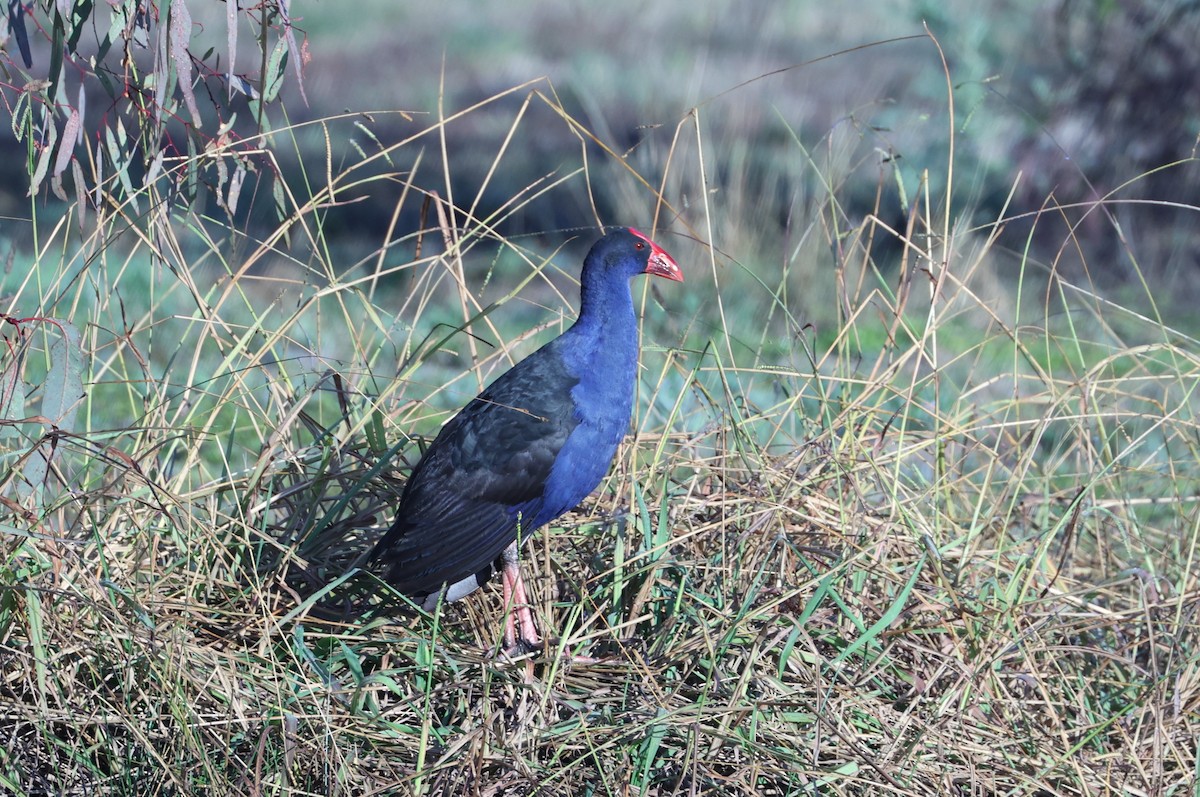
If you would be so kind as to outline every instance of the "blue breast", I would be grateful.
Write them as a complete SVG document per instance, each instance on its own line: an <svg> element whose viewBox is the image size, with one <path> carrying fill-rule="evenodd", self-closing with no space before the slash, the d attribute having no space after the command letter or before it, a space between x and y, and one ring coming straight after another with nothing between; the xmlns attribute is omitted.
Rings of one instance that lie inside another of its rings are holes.
<svg viewBox="0 0 1200 797"><path fill-rule="evenodd" d="M636 323L630 306L628 323L581 330L582 334L565 346L563 354L565 365L580 380L570 391L578 426L572 431L554 463L543 494L543 505L532 528L552 520L577 505L594 490L608 471L621 441L628 430L631 418L637 365L637 340Z"/></svg>

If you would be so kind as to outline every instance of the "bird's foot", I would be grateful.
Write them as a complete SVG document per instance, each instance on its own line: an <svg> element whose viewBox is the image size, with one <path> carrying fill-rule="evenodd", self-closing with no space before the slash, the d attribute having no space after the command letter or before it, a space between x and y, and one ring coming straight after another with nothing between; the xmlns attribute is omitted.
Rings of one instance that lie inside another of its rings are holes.
<svg viewBox="0 0 1200 797"><path fill-rule="evenodd" d="M518 638L514 640L505 639L504 646L497 652L496 659L512 661L540 653L543 649L542 642L536 636L533 640Z"/></svg>
<svg viewBox="0 0 1200 797"><path fill-rule="evenodd" d="M591 647L595 655L587 655L575 654L564 656L573 663L593 665L629 663L635 661L648 662L644 641L637 638L629 638L596 643Z"/></svg>
<svg viewBox="0 0 1200 797"><path fill-rule="evenodd" d="M528 670L537 662L546 665L551 658L556 659L559 664L567 667L618 664L628 659L614 650L603 650L597 655L587 655L569 652L559 639L542 640L537 638L532 640L521 637L510 639L506 636L503 646L494 652L492 660L509 664L524 663Z"/></svg>

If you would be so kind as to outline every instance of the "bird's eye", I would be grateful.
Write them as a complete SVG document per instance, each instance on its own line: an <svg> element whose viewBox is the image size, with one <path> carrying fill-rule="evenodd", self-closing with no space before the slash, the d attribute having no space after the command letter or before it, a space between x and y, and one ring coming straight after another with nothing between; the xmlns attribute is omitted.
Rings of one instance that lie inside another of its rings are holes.
<svg viewBox="0 0 1200 797"><path fill-rule="evenodd" d="M635 242L635 248L639 250L646 248L644 242L638 241L639 242Z"/></svg>

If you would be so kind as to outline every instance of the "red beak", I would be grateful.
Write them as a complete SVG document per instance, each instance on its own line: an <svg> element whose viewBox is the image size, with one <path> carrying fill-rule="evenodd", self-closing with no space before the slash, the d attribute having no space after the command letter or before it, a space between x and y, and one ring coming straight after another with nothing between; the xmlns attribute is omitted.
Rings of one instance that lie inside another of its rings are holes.
<svg viewBox="0 0 1200 797"><path fill-rule="evenodd" d="M644 273L677 281L684 281L683 273L674 259L646 236L635 229L629 228L631 233L644 240L650 245L651 251L646 269Z"/></svg>

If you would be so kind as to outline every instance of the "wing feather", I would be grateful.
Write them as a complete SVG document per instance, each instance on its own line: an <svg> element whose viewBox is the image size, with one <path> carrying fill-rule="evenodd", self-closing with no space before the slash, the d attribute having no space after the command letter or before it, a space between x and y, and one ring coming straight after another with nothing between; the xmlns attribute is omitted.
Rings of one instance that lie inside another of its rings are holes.
<svg viewBox="0 0 1200 797"><path fill-rule="evenodd" d="M404 594L420 598L469 576L485 571L520 534L529 534L549 518L541 518L545 486L560 450L577 423L570 392L576 381L554 355L552 342L500 377L443 427L412 473L404 491L393 526L372 551L371 560L382 565L384 578Z"/></svg>

